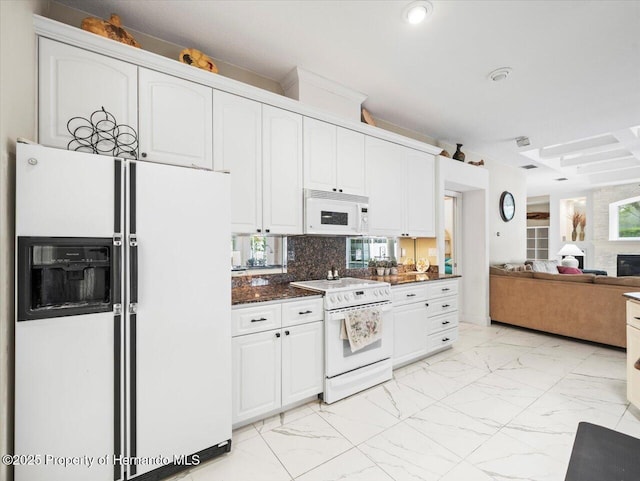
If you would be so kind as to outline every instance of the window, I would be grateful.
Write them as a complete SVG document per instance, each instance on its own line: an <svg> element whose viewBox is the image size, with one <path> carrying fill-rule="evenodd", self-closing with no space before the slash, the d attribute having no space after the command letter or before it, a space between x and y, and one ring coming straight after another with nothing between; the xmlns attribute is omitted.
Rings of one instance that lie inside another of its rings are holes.
<svg viewBox="0 0 640 481"><path fill-rule="evenodd" d="M355 238L347 238L347 268L358 268L367 267L370 259L383 260L396 260L396 238L368 237L357 237Z"/></svg>
<svg viewBox="0 0 640 481"><path fill-rule="evenodd" d="M640 197L634 197L609 204L609 236L610 240L631 240L636 241L640 240Z"/></svg>

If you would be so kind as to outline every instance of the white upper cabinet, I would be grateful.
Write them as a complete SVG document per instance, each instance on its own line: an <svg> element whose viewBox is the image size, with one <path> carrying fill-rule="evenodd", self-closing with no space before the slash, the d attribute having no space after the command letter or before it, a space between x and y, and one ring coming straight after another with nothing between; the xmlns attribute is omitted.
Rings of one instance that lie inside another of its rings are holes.
<svg viewBox="0 0 640 481"><path fill-rule="evenodd" d="M212 88L151 70L139 68L139 130L140 159L197 168L213 169L212 141Z"/></svg>
<svg viewBox="0 0 640 481"><path fill-rule="evenodd" d="M327 191L339 192L358 195L365 195L364 135L360 133L310 118L304 117L304 184L305 188Z"/></svg>
<svg viewBox="0 0 640 481"><path fill-rule="evenodd" d="M231 214L232 232L257 234L262 230L262 104L258 102L224 92L215 90L213 96L214 121L213 126L214 160L214 170L231 172Z"/></svg>
<svg viewBox="0 0 640 481"><path fill-rule="evenodd" d="M328 191L337 190L336 177L336 126L328 123L305 117L304 120L304 184L305 188Z"/></svg>
<svg viewBox="0 0 640 481"><path fill-rule="evenodd" d="M67 124L72 117L90 118L92 113L103 108L114 116L117 123L128 125L137 131L137 66L128 63L45 38L39 37L39 87L38 142L44 145L66 149L73 136L67 131ZM79 125L84 122L72 124Z"/></svg>
<svg viewBox="0 0 640 481"><path fill-rule="evenodd" d="M350 194L359 195L366 195L365 168L365 136L361 133L339 127L337 127L337 159L336 168L337 186L339 191Z"/></svg>
<svg viewBox="0 0 640 481"><path fill-rule="evenodd" d="M369 200L369 231L370 235L389 236L400 236L403 232L403 198L404 178L402 170L402 148L396 144L390 142L367 136L365 140L366 175Z"/></svg>
<svg viewBox="0 0 640 481"><path fill-rule="evenodd" d="M264 233L292 235L303 233L303 203L302 184L303 180L302 143L302 116L282 109L264 105L262 122L263 128L262 196L263 221L263 229Z"/></svg>
<svg viewBox="0 0 640 481"><path fill-rule="evenodd" d="M403 165L405 182L404 195L404 224L403 233L413 237L435 237L435 159L433 155L412 149L403 147Z"/></svg>

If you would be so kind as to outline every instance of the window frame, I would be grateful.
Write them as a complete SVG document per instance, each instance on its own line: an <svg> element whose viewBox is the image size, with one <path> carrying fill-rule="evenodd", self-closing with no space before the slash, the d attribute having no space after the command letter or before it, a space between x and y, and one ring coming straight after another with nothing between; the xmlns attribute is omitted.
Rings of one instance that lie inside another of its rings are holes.
<svg viewBox="0 0 640 481"><path fill-rule="evenodd" d="M640 236L634 237L621 237L619 234L620 231L619 226L619 208L625 205L640 202L640 196L633 197L614 202L609 204L609 241L640 241Z"/></svg>

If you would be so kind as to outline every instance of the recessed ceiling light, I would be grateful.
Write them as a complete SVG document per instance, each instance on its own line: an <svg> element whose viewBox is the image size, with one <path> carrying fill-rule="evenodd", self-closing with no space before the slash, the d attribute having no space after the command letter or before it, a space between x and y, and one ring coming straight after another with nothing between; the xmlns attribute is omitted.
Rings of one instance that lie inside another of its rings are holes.
<svg viewBox="0 0 640 481"><path fill-rule="evenodd" d="M433 13L433 7L431 3L427 1L422 0L418 0L413 2L406 6L403 12L403 19L407 22L413 24L418 24L422 22Z"/></svg>
<svg viewBox="0 0 640 481"><path fill-rule="evenodd" d="M506 79L510 74L512 71L512 69L508 67L504 67L495 70L489 73L488 78L495 82L501 81Z"/></svg>

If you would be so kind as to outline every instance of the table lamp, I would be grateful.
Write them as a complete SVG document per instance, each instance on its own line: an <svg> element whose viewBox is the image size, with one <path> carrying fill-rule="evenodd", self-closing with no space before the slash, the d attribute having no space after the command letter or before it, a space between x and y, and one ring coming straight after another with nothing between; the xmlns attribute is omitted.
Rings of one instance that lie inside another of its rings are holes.
<svg viewBox="0 0 640 481"><path fill-rule="evenodd" d="M574 244L565 244L557 254L559 256L564 256L561 262L561 266L572 267L578 268L579 262L574 256L583 256L584 254L580 248Z"/></svg>

